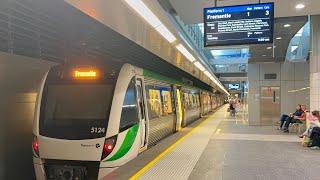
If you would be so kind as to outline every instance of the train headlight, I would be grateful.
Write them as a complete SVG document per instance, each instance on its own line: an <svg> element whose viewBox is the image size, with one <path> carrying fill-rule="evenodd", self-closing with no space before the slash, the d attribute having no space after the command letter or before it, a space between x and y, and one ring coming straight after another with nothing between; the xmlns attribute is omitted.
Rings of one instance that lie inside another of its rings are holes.
<svg viewBox="0 0 320 180"><path fill-rule="evenodd" d="M112 136L114 137L107 138L105 141L103 151L101 160L105 159L112 151L114 148L116 143L117 137L118 136Z"/></svg>
<svg viewBox="0 0 320 180"><path fill-rule="evenodd" d="M33 141L33 150L35 154L39 157L39 146L38 141L36 136L34 136Z"/></svg>

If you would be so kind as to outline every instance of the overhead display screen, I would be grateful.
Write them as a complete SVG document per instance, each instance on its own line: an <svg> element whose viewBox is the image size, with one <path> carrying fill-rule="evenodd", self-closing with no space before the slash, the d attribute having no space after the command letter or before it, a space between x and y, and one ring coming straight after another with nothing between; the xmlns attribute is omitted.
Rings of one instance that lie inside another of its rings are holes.
<svg viewBox="0 0 320 180"><path fill-rule="evenodd" d="M238 45L249 44L256 44L273 43L274 9L274 3L263 3L257 4L223 7L204 8L204 47L211 46Z"/></svg>
<svg viewBox="0 0 320 180"><path fill-rule="evenodd" d="M240 88L240 84L229 84L229 89L232 90L239 90Z"/></svg>

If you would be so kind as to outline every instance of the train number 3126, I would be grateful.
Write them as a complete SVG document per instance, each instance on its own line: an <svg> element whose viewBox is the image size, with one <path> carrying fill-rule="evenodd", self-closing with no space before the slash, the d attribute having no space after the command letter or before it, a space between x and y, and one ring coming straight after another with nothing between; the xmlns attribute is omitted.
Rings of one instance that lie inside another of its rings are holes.
<svg viewBox="0 0 320 180"><path fill-rule="evenodd" d="M105 128L92 127L91 129L91 133L97 134L104 133L105 133Z"/></svg>

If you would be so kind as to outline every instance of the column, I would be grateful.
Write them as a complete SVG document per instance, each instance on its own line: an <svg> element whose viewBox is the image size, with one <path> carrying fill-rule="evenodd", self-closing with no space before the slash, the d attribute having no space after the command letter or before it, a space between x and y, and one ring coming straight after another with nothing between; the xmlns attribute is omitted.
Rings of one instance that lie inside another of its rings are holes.
<svg viewBox="0 0 320 180"><path fill-rule="evenodd" d="M310 109L311 111L316 110L320 110L320 88L319 84L320 80L320 15L315 15L317 16L311 16L311 44L310 65Z"/></svg>

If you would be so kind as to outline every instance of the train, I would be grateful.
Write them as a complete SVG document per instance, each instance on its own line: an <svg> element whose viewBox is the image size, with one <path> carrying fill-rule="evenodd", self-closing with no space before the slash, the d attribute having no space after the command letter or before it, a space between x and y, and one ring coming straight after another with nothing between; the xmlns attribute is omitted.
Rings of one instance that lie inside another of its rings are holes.
<svg viewBox="0 0 320 180"><path fill-rule="evenodd" d="M45 180L62 179L66 180L101 179L118 167L137 157L141 153L159 142L209 113L223 104L225 99L224 95L210 92L181 81L129 64L124 64L117 70L103 66L77 65L63 64L51 67L43 79L36 101L33 129L33 140L32 144L34 168L37 180Z"/></svg>

